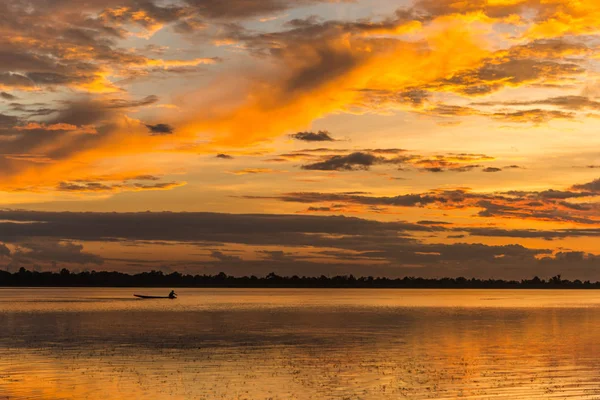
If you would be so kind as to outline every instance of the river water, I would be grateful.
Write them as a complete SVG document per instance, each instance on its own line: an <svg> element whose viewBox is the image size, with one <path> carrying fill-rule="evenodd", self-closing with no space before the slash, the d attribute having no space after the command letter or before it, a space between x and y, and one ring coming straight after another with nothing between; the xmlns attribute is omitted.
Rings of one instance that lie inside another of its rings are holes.
<svg viewBox="0 0 600 400"><path fill-rule="evenodd" d="M47 400L70 399L366 399L535 399L560 398L600 399L600 291L508 290L463 290L179 289L178 300L135 300L133 293L164 295L170 290L160 289L0 289L0 400L33 399Z"/></svg>

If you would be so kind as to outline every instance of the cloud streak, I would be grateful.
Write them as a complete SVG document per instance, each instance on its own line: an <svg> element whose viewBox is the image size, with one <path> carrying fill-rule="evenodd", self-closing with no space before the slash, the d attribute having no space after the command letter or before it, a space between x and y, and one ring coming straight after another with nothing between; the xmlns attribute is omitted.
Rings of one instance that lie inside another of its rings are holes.
<svg viewBox="0 0 600 400"><path fill-rule="evenodd" d="M242 271L257 264L235 252L231 246L251 246L265 256L262 261L266 267L298 274L312 274L318 266L323 271L332 268L353 256L359 261L353 269L365 274L384 271L393 276L411 273L417 268L425 276L438 276L443 270L447 274L461 270L468 275L485 277L491 275L514 276L515 272L506 267L512 264L522 269L519 273L538 274L552 262L558 269L566 258L573 263L567 252L553 253L551 249L526 247L519 245L490 245L458 242L451 244L427 243L415 238L414 234L456 230L439 224L415 224L404 222L379 222L356 218L279 215L243 215L200 213L60 213L13 211L2 211L0 215L2 219L0 240L18 249L14 252L4 251L3 255L10 258L13 265L25 265L33 263L53 263L59 265L100 265L106 261L100 256L84 251L85 244L95 242L133 244L137 246L181 246L185 244L208 248L206 266L216 265L229 271ZM579 235L597 236L597 230L558 231L554 236ZM505 231L463 229L474 235L504 235ZM550 236L547 232L516 231L516 235ZM584 254L575 264L583 266L591 259ZM294 257L288 256L293 251L273 250L273 246L284 248L294 248ZM147 265L157 263L150 258ZM315 261L319 257L326 260Z"/></svg>
<svg viewBox="0 0 600 400"><path fill-rule="evenodd" d="M311 142L331 142L336 140L333 139L328 131L319 131L317 132L300 132L290 135L291 138L302 141Z"/></svg>

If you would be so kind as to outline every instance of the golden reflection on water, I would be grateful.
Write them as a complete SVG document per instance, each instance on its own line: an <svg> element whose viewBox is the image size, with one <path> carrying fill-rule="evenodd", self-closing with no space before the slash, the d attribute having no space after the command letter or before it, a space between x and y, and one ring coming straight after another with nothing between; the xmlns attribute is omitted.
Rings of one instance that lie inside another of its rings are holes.
<svg viewBox="0 0 600 400"><path fill-rule="evenodd" d="M0 399L109 399L408 399L501 398L521 399L544 398L600 398L600 347L597 343L600 324L600 292L593 291L401 290L180 290L179 301L131 300L132 289L48 289L0 290Z"/></svg>

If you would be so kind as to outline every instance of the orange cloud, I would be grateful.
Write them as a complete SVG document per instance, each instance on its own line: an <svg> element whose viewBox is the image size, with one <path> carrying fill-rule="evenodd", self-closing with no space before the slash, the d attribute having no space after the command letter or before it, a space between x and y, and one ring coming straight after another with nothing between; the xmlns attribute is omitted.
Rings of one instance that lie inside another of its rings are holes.
<svg viewBox="0 0 600 400"><path fill-rule="evenodd" d="M14 128L19 131L28 130L35 130L58 131L68 131L77 133L88 134L96 134L97 132L93 125L85 125L79 127L75 125L64 123L58 123L49 125L31 122L23 126L18 126Z"/></svg>
<svg viewBox="0 0 600 400"><path fill-rule="evenodd" d="M348 109L359 102L362 95L357 89L365 88L393 90L397 91L430 83L467 68L476 67L490 52L482 46L482 37L476 32L469 29L469 22L459 18L455 20L432 21L432 25L437 27L426 30L427 36L424 43L407 41L391 38L365 37L363 31L356 35L349 33L334 35L323 40L291 40L283 43L274 67L268 67L268 75L246 82L238 77L226 77L228 83L218 79L214 87L190 94L183 99L187 108L195 110L182 125L181 129L188 132L205 132L213 137L216 144L231 146L243 146L274 137L293 129L300 129L318 117L334 112ZM242 104L223 97L228 88L230 97L247 100ZM215 91L226 103L216 101L210 95ZM198 99L206 98L207 93L211 103L199 103ZM246 94L238 92L240 87L247 90ZM456 47L461 49L460 55L456 53Z"/></svg>
<svg viewBox="0 0 600 400"><path fill-rule="evenodd" d="M101 100L88 102L89 109L59 110L42 122L31 122L24 117L15 135L20 141L3 156L2 174L6 186L34 185L42 181L67 182L95 173L99 160L114 160L117 173L125 174L145 168L125 160L128 156L147 155L147 169L152 170L152 155L163 153L202 153L216 149L243 148L305 128L318 118L337 112L371 112L379 106L399 104L398 109L418 110L428 115L462 117L484 115L495 119L538 124L554 119L573 120L575 113L551 110L505 110L484 113L475 108L441 103L433 96L465 96L486 95L503 88L543 83L562 84L564 78L583 74L586 70L573 60L565 61L564 57L589 55L593 50L574 41L539 40L553 37L551 23L563 23L571 29L556 28L555 32L587 32L600 7L589 1L482 0L466 2L428 0L416 2L414 9L425 13L399 12L383 22L316 22L309 19L287 25L287 30L266 33L248 32L235 26L242 33L211 37L205 42L238 43L242 50L265 56L259 61L252 59L254 67L220 74L209 87L197 88L175 102L176 113L163 104L156 114L147 114L152 121L131 118L133 108L124 106L121 111L107 112ZM24 32L6 39L12 49L36 55L31 58L18 59L19 67L0 77L0 85L58 90L68 88L91 93L126 92L127 86L121 79L145 76L155 69L160 72L217 63L219 58L157 59L142 56L143 52L121 50L119 46L136 25L149 35L167 24L187 21L196 15L178 6L149 9L128 4L103 10L91 28L103 33L93 37L86 36L87 30L61 33L67 39L56 40ZM484 160L444 156L416 158L407 162L422 168L460 168L465 164L476 165ZM175 128L169 137L149 136L145 125L167 123ZM498 24L518 25L525 36L511 38L497 33ZM88 115L102 113L90 123L76 121L73 115ZM231 172L236 174L263 173L273 170L249 168ZM35 137L34 130L52 131L56 139ZM524 7L533 7L539 14L528 16ZM85 138L62 133L95 133ZM139 107L157 102L159 97L154 96Z"/></svg>

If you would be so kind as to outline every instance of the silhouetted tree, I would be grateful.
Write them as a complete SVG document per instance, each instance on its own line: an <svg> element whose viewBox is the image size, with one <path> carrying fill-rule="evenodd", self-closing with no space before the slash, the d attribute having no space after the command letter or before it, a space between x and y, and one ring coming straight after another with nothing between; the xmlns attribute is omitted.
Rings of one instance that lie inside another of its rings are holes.
<svg viewBox="0 0 600 400"><path fill-rule="evenodd" d="M64 267L58 273L50 272L29 271L22 267L16 272L0 271L0 286L77 286L132 287L287 287L310 288L493 288L501 289L506 288L529 288L542 289L551 288L572 289L600 289L600 282L593 283L588 280L584 282L578 279L573 281L563 280L559 274L546 281L536 276L532 280L510 281L490 279L484 280L464 277L431 279L432 278L407 277L392 279L384 277L356 277L349 275L310 277L294 275L290 277L280 276L273 271L264 277L248 276L239 277L229 276L223 271L216 275L192 275L173 272L166 275L161 271L152 271L131 275L119 272L93 271L71 272Z"/></svg>

